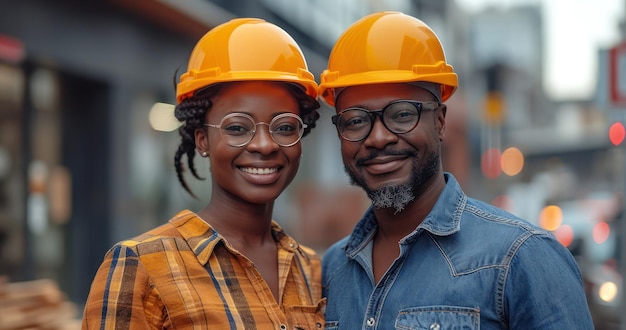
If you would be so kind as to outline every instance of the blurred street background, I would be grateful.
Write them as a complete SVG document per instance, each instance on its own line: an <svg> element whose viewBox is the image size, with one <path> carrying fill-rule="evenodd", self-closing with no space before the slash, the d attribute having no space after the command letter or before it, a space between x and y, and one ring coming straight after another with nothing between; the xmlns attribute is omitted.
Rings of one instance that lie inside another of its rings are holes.
<svg viewBox="0 0 626 330"><path fill-rule="evenodd" d="M166 110L152 107L156 102L175 103L175 78L186 70L187 61L195 42L211 28L236 17L259 17L281 26L297 40L307 58L310 70L318 80L333 44L346 27L368 13L386 10L401 11L419 18L431 26L443 42L447 58L459 75L460 88L448 103L446 139L444 143L444 169L455 174L468 195L492 203L549 230L574 254L582 270L589 302L597 329L626 329L626 296L624 292L626 220L624 213L626 182L626 0L217 0L0 0L0 278L0 326L2 322L3 289L8 283L31 282L58 290L75 308L74 318L79 319L94 275L109 246L162 224L181 209L199 210L208 201L211 181L187 180L200 199L191 198L178 184L172 160L180 138ZM275 219L297 240L322 254L329 245L348 234L369 202L359 188L350 186L341 161L338 136L329 119L334 110L324 104L317 127L303 141L303 158L297 178L275 204ZM196 165L203 177L209 177L208 163L196 156Z"/></svg>

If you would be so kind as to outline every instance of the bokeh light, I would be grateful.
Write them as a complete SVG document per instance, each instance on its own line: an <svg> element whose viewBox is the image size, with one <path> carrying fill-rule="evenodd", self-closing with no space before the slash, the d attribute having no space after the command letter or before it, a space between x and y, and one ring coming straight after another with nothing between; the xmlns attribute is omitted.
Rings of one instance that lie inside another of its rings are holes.
<svg viewBox="0 0 626 330"><path fill-rule="evenodd" d="M499 150L495 148L490 148L485 150L481 158L481 169L486 178L494 178L498 177L501 173L501 154Z"/></svg>
<svg viewBox="0 0 626 330"><path fill-rule="evenodd" d="M564 224L563 224L554 231L554 234L556 238L563 246L568 247L570 246L574 239L574 233L573 229L570 225Z"/></svg>
<svg viewBox="0 0 626 330"><path fill-rule="evenodd" d="M509 196L505 195L498 195L491 200L491 204L497 207L501 208L510 212L512 211L513 202L511 198Z"/></svg>
<svg viewBox="0 0 626 330"><path fill-rule="evenodd" d="M550 231L554 231L560 227L562 223L563 218L563 214L561 208L555 205L550 205L543 208L540 213L539 218L539 225L543 228Z"/></svg>
<svg viewBox="0 0 626 330"><path fill-rule="evenodd" d="M592 232L592 236L594 241L598 244L601 244L605 242L608 238L610 234L610 227L607 222L601 221L594 225Z"/></svg>
<svg viewBox="0 0 626 330"><path fill-rule="evenodd" d="M511 147L506 149L502 152L501 159L501 167L503 173L509 176L514 176L518 174L522 171L524 164L524 157L522 153L517 147Z"/></svg>
<svg viewBox="0 0 626 330"><path fill-rule="evenodd" d="M624 140L626 136L626 130L624 126L621 122L615 122L610 126L609 131L609 138L612 144L616 146L620 145Z"/></svg>
<svg viewBox="0 0 626 330"><path fill-rule="evenodd" d="M611 281L607 281L602 284L599 289L598 292L600 299L606 302L610 302L614 300L617 295L618 289L617 284Z"/></svg>
<svg viewBox="0 0 626 330"><path fill-rule="evenodd" d="M183 124L178 121L174 115L174 105L165 103L155 103L151 109L149 113L149 122L152 128L158 131L169 132L175 130Z"/></svg>

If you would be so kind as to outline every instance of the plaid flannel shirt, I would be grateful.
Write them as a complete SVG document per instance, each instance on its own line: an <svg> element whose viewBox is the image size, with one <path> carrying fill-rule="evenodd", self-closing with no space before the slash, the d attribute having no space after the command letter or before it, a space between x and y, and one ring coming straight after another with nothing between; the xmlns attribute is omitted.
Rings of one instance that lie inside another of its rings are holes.
<svg viewBox="0 0 626 330"><path fill-rule="evenodd" d="M250 261L231 247L223 238L193 212L185 209L167 223L133 239L120 242L109 250L95 277L85 306L82 328L88 329L320 329L324 323L323 313L326 300L321 298L321 263L314 251L298 244L282 230L275 221L272 225L273 235L277 241L280 302L277 303L268 286Z"/></svg>

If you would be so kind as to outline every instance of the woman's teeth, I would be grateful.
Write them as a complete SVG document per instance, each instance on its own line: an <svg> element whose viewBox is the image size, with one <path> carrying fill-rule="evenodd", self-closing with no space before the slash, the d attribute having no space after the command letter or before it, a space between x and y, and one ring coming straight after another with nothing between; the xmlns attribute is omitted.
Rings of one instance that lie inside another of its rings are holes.
<svg viewBox="0 0 626 330"><path fill-rule="evenodd" d="M240 169L244 172L254 174L270 174L275 172L279 169L275 168L257 168L247 167L243 167Z"/></svg>

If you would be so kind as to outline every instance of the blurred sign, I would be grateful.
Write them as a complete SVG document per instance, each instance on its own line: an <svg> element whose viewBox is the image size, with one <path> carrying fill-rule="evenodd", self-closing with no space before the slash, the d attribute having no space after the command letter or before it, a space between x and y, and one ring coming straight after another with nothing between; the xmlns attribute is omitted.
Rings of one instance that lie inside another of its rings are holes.
<svg viewBox="0 0 626 330"><path fill-rule="evenodd" d="M626 105L626 42L624 42L610 49L608 55L609 59L609 78L610 98L612 103L615 104Z"/></svg>
<svg viewBox="0 0 626 330"><path fill-rule="evenodd" d="M3 60L16 63L22 61L25 55L24 47L22 42L2 34L0 34L0 60Z"/></svg>
<svg viewBox="0 0 626 330"><path fill-rule="evenodd" d="M487 122L491 124L499 125L502 121L504 116L505 108L505 102L503 94L497 91L492 91L485 94L484 107L484 117Z"/></svg>

